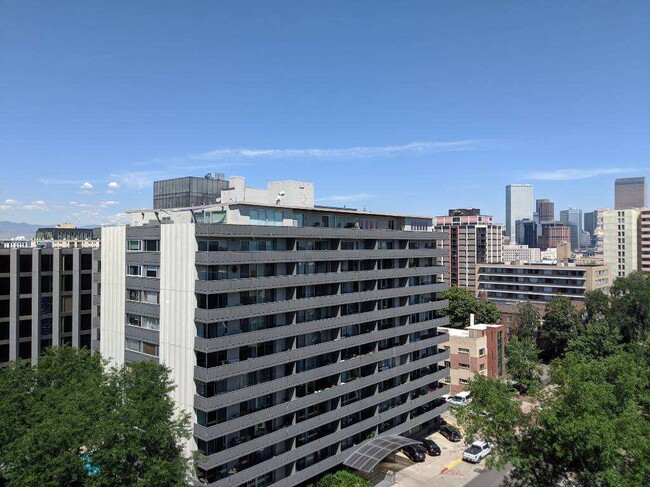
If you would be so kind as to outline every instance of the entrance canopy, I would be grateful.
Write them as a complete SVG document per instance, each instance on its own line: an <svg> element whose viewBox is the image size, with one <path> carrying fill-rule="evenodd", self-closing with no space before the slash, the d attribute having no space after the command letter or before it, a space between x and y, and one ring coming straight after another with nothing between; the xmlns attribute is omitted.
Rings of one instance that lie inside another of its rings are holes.
<svg viewBox="0 0 650 487"><path fill-rule="evenodd" d="M407 445L419 444L420 441L397 435L387 435L373 438L368 442L363 444L350 455L343 463L344 465L366 473L371 473L376 466L388 455Z"/></svg>

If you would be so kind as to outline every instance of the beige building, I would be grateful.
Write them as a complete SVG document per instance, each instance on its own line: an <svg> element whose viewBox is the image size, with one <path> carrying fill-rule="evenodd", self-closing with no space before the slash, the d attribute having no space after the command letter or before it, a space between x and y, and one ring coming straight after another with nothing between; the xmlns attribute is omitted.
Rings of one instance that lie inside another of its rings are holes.
<svg viewBox="0 0 650 487"><path fill-rule="evenodd" d="M611 278L624 277L640 268L639 228L640 224L640 215L643 210L634 208L621 210L606 210L603 214L603 231L604 259L605 265L609 267Z"/></svg>
<svg viewBox="0 0 650 487"><path fill-rule="evenodd" d="M449 341L444 348L450 352L450 359L445 362L445 366L450 369L450 376L444 380L450 385L452 395L464 390L471 379L477 374L482 374L488 377L499 378L505 377L505 350L506 330L504 325L478 324L472 324L464 329L446 328L439 328L441 333L449 333Z"/></svg>
<svg viewBox="0 0 650 487"><path fill-rule="evenodd" d="M574 264L562 265L540 264L482 264L477 266L477 279L476 292L479 297L491 302L508 304L520 301L529 301L537 303L546 303L556 296L565 296L576 302L584 302L586 292L598 289L606 290L611 284L609 267L605 266L578 266Z"/></svg>

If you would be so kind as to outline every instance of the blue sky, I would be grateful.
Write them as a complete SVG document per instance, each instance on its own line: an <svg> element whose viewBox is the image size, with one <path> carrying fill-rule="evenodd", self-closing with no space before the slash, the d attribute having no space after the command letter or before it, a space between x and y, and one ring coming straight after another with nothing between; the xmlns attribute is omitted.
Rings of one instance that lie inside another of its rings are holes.
<svg viewBox="0 0 650 487"><path fill-rule="evenodd" d="M268 180L291 179L315 182L318 202L428 215L444 214L449 207L476 206L503 221L505 184L523 182L535 184L535 196L555 199L557 209L573 206L589 210L613 205L613 180L620 176L650 175L650 2L426 1L231 2L99 1L63 2L0 0L0 220L52 223L69 220L78 224L119 222L122 209L150 206L152 180L217 171L247 177L248 184L261 187Z"/></svg>

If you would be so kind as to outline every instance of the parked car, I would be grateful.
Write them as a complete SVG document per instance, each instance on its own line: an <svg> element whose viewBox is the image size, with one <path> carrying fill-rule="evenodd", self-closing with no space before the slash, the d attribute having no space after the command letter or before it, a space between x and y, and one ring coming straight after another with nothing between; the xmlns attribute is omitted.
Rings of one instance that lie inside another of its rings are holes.
<svg viewBox="0 0 650 487"><path fill-rule="evenodd" d="M455 395L446 399L446 401L450 403L450 405L455 406L462 406L468 404L471 400L471 393L468 391L462 391Z"/></svg>
<svg viewBox="0 0 650 487"><path fill-rule="evenodd" d="M467 461L471 463L477 463L487 456L491 451L491 446L489 443L482 441L475 441L471 446L464 451L463 456L463 460Z"/></svg>
<svg viewBox="0 0 650 487"><path fill-rule="evenodd" d="M410 460L415 463L424 462L426 456L423 450L418 448L414 445L407 445L400 450Z"/></svg>
<svg viewBox="0 0 650 487"><path fill-rule="evenodd" d="M424 441L423 439L422 445L425 449L428 455L431 456L438 456L441 454L441 450L439 446L435 443L435 441L429 439L425 439Z"/></svg>
<svg viewBox="0 0 650 487"><path fill-rule="evenodd" d="M448 425L444 425L439 429L439 433L443 436L448 440L452 442L459 442L462 438L462 437L458 430L452 426Z"/></svg>

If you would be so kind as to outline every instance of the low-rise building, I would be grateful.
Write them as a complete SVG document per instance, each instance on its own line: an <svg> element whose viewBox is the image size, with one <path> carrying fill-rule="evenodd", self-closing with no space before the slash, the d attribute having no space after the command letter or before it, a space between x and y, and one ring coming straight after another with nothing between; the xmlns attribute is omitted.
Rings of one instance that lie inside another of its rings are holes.
<svg viewBox="0 0 650 487"><path fill-rule="evenodd" d="M450 371L450 375L445 380L451 387L451 395L455 394L465 389L473 377L477 374L482 374L488 377L497 378L504 378L506 373L505 366L505 355L506 329L504 325L488 324L472 324L464 329L446 328L439 328L440 332L449 333L449 341L444 348L450 351L449 359L445 364Z"/></svg>
<svg viewBox="0 0 650 487"><path fill-rule="evenodd" d="M476 291L478 296L491 302L504 303L523 301L548 302L555 296L566 296L575 302L583 302L587 291L609 288L611 284L609 267L603 265L597 266L557 265L541 264L523 264L483 264L477 265Z"/></svg>

